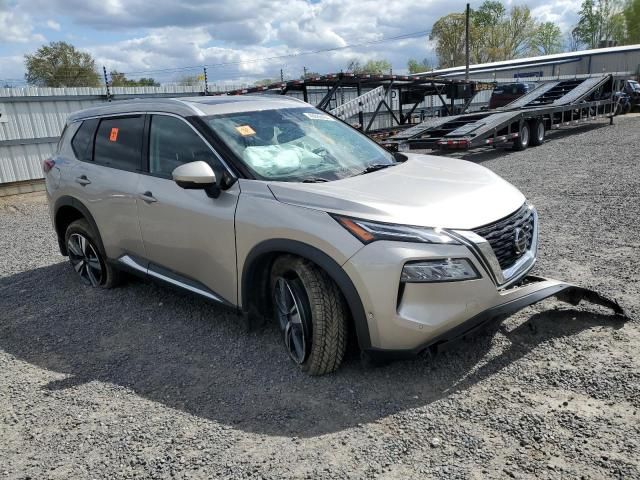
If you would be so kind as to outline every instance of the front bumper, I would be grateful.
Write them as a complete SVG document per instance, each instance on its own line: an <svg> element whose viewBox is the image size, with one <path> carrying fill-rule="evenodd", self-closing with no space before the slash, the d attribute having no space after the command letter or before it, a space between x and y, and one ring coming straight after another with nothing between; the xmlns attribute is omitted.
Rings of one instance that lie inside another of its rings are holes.
<svg viewBox="0 0 640 480"><path fill-rule="evenodd" d="M561 281L521 275L514 284L499 286L489 268L464 245L442 245L379 241L368 245L351 258L343 267L354 282L365 309L370 342L365 349L371 352L388 353L397 356L410 356L446 343L493 319L509 315L527 306L552 296L575 303L585 299L613 308L616 313L624 314L617 303L605 299L595 293ZM452 282L432 283L399 283L403 265L408 262L434 258L467 258L483 276L478 279Z"/></svg>

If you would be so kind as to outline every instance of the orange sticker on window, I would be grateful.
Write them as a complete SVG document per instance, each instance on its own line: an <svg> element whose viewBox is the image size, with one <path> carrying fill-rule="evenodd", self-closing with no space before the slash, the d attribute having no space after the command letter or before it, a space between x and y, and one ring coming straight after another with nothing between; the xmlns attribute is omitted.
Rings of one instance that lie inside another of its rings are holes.
<svg viewBox="0 0 640 480"><path fill-rule="evenodd" d="M240 135L245 136L249 136L254 135L257 133L248 125L244 125L242 126L237 126L236 129Z"/></svg>
<svg viewBox="0 0 640 480"><path fill-rule="evenodd" d="M112 142L116 142L118 137L119 128L113 127L111 130L109 140Z"/></svg>

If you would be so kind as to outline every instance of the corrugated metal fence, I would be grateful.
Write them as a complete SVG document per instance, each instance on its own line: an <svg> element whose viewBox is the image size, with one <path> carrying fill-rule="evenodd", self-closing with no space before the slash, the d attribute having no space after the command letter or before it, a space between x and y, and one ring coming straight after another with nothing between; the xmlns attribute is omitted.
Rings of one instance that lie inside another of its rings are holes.
<svg viewBox="0 0 640 480"><path fill-rule="evenodd" d="M53 153L60 134L70 113L108 101L105 88L0 88L0 184L42 178L41 161ZM116 87L112 89L113 98L147 97L193 95L202 91L201 87L173 86L175 87Z"/></svg>

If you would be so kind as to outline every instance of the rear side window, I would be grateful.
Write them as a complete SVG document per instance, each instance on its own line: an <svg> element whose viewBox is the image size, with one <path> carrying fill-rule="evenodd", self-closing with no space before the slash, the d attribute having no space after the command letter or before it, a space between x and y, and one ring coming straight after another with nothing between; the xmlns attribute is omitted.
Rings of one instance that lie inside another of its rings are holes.
<svg viewBox="0 0 640 480"><path fill-rule="evenodd" d="M95 141L94 161L109 167L127 170L139 170L141 166L144 119L143 115L133 117L109 118L100 121Z"/></svg>
<svg viewBox="0 0 640 480"><path fill-rule="evenodd" d="M82 122L82 124L72 139L71 145L76 158L82 161L92 161L92 153L93 137L98 123L98 119L90 119Z"/></svg>

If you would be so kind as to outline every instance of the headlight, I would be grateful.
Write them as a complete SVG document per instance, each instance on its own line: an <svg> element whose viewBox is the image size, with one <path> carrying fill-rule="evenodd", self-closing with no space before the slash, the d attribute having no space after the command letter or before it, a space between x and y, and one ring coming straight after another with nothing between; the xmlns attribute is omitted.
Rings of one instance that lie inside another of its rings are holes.
<svg viewBox="0 0 640 480"><path fill-rule="evenodd" d="M448 259L426 260L408 263L404 265L401 276L401 281L406 283L429 282L440 282L470 280L480 278L479 274L473 265L466 259Z"/></svg>
<svg viewBox="0 0 640 480"><path fill-rule="evenodd" d="M381 223L339 216L333 216L341 225L362 242L367 244L377 240L385 240L411 242L446 244L459 244L459 242L438 228L418 227Z"/></svg>

